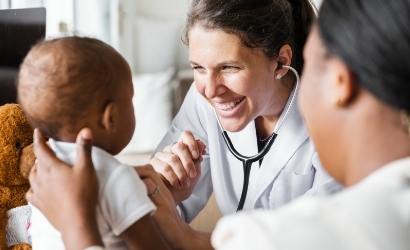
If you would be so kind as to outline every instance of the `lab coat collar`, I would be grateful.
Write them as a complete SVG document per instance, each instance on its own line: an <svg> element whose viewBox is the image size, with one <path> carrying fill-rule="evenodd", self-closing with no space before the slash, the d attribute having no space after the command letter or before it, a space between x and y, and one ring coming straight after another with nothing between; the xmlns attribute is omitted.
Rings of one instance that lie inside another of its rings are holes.
<svg viewBox="0 0 410 250"><path fill-rule="evenodd" d="M280 172L296 152L301 145L308 139L309 135L307 128L300 114L298 107L297 98L295 98L294 102L285 120L277 132L277 138L270 151L264 158L260 170L257 181L253 182L254 186L254 193L255 201L277 177ZM291 95L281 116L280 119L282 119L290 103Z"/></svg>

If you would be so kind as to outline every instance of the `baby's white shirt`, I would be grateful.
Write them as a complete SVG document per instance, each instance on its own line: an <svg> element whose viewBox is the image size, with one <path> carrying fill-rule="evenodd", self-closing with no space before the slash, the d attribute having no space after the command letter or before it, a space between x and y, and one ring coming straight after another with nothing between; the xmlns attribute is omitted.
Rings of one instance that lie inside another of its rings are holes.
<svg viewBox="0 0 410 250"><path fill-rule="evenodd" d="M96 213L99 230L106 248L115 250L123 249L127 249L125 242L118 236L130 226L144 216L155 211L156 208L147 195L146 186L132 167L121 163L111 155L105 151L97 147L92 147L92 158L99 182L99 201ZM34 250L54 250L65 249L60 232L54 228L40 211L30 204L32 208L31 226L28 232L32 238L32 246ZM60 142L50 139L50 145L59 159L71 165L75 163L77 152L76 143Z"/></svg>

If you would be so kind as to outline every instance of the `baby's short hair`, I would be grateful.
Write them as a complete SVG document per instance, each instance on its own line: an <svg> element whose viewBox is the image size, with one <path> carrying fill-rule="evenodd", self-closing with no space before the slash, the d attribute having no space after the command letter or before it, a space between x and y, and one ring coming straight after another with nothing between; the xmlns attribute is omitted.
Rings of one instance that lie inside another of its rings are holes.
<svg viewBox="0 0 410 250"><path fill-rule="evenodd" d="M91 110L103 110L106 104L110 102L114 97L116 85L126 80L126 76L131 74L129 67L124 58L114 49L100 40L90 38L73 36L40 42L31 49L21 65L17 82L18 92L18 100L32 126L38 128L49 137L58 139L62 128L67 132L76 133L79 128L76 127L78 121L89 116Z"/></svg>

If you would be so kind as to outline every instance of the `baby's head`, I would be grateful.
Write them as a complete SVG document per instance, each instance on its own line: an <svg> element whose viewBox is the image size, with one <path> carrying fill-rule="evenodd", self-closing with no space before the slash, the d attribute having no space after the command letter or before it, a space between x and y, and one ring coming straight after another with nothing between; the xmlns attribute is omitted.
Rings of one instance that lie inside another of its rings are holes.
<svg viewBox="0 0 410 250"><path fill-rule="evenodd" d="M17 83L18 91L18 99L28 119L32 126L38 128L48 137L62 141L74 142L77 134L83 127L88 127L92 130L94 144L112 154L117 154L126 146L131 139L135 126L135 119L132 101L133 89L130 69L123 57L110 46L96 39L76 37L67 37L41 42L32 48L21 65Z"/></svg>

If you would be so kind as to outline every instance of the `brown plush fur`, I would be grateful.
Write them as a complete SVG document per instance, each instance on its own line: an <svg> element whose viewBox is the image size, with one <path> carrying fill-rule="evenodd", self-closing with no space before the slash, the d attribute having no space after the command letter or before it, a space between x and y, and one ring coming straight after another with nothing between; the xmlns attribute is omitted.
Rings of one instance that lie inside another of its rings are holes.
<svg viewBox="0 0 410 250"><path fill-rule="evenodd" d="M32 145L33 139L33 131L22 110L18 104L7 104L0 107L0 249L24 250L31 249L30 245L22 243L8 248L6 242L6 227L8 218L7 211L16 207L27 205L25 195L29 188L29 183L27 178L30 170L34 163L35 158Z"/></svg>

